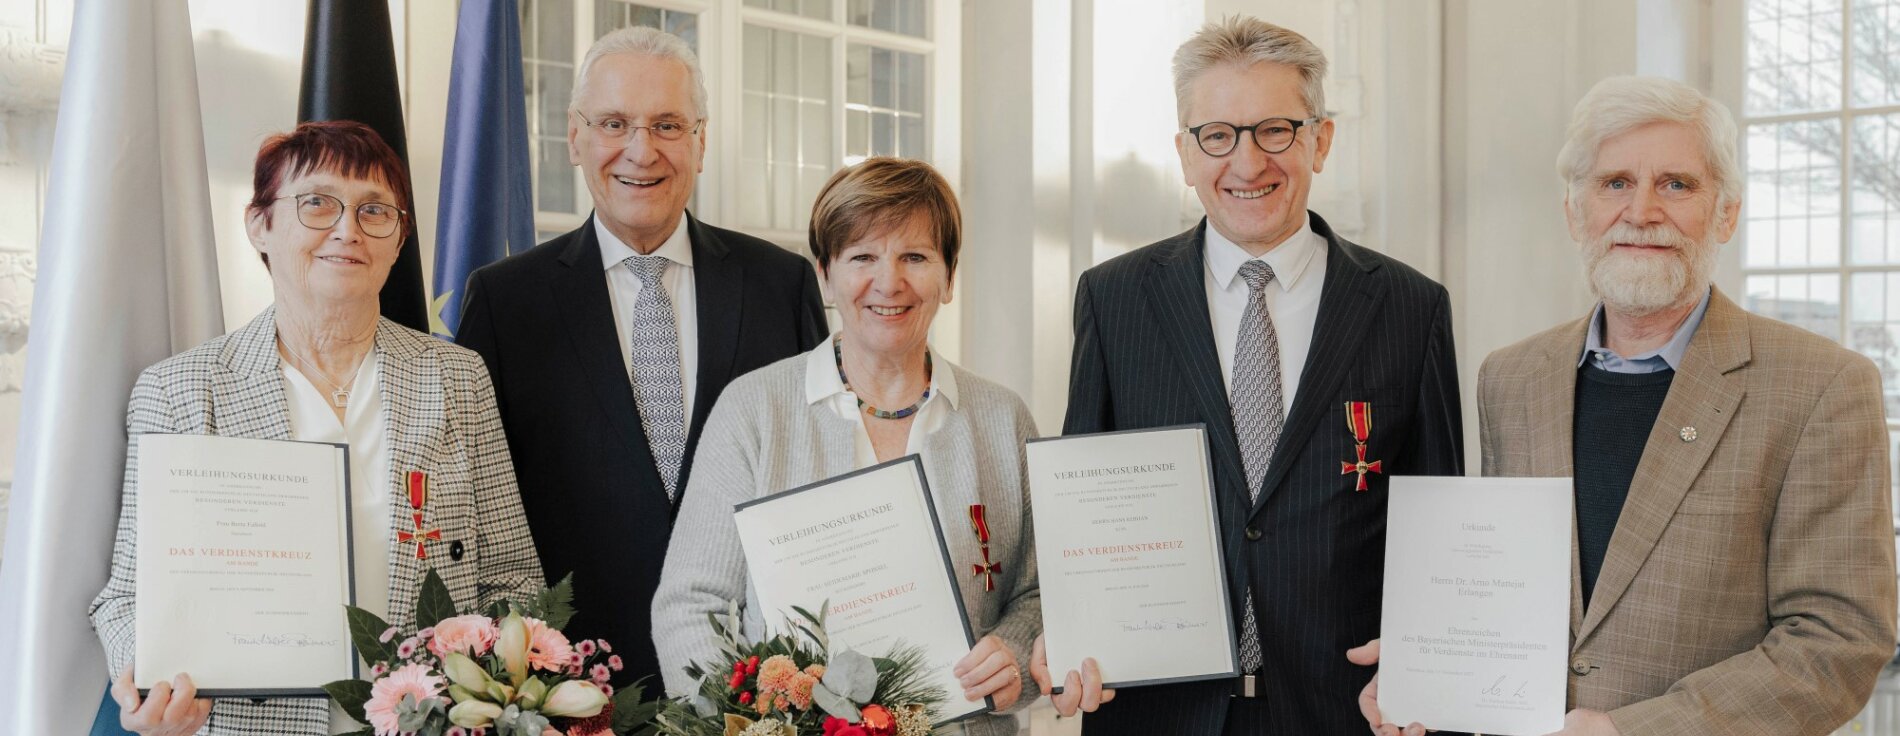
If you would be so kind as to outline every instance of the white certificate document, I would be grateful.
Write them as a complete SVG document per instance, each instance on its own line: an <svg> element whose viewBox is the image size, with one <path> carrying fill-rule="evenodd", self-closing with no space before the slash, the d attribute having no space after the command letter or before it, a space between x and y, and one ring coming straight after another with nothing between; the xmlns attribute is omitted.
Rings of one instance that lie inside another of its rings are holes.
<svg viewBox="0 0 1900 736"><path fill-rule="evenodd" d="M1565 714L1571 578L1572 478L1399 477L1390 480L1378 705L1389 723L1419 722L1433 729L1504 735L1535 736L1561 730Z"/></svg>
<svg viewBox="0 0 1900 736"><path fill-rule="evenodd" d="M134 682L141 690L180 673L189 673L204 697L324 696L323 683L357 677L357 658L350 641L344 605L353 603L350 554L347 449L339 445L195 435L138 435L137 558Z"/></svg>
<svg viewBox="0 0 1900 736"><path fill-rule="evenodd" d="M1106 687L1128 687L1236 676L1237 658L1204 429L1198 426L1033 439L1027 448L1047 657L1051 675L1060 680L1089 656L1096 659Z"/></svg>
<svg viewBox="0 0 1900 736"><path fill-rule="evenodd" d="M779 630L795 606L813 612L827 605L826 626L834 652L847 649L874 657L884 657L896 645L923 647L930 660L931 674L949 694L939 713L939 725L994 710L991 700L967 701L952 667L973 648L974 641L920 459L913 455L735 506L735 521L763 618L770 629Z"/></svg>

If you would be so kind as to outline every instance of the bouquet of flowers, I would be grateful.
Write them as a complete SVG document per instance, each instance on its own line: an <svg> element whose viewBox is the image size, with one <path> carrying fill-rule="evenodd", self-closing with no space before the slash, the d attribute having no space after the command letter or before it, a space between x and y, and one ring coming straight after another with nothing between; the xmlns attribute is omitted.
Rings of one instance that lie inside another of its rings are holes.
<svg viewBox="0 0 1900 736"><path fill-rule="evenodd" d="M570 641L560 630L573 615L571 580L565 579L521 605L500 601L477 613L459 612L442 578L430 570L420 588L414 620L433 624L407 633L360 608L348 607L350 634L358 653L372 665L370 680L339 680L323 687L348 715L370 726L349 736L626 736L653 732L642 725L651 717L652 706L641 706L638 686L615 694L607 680L624 665L606 640Z"/></svg>
<svg viewBox="0 0 1900 736"><path fill-rule="evenodd" d="M660 736L929 736L935 708L947 698L944 689L926 679L926 656L921 648L900 646L882 659L847 650L832 652L823 617L794 606L795 617L787 617L787 632L753 644L742 639L736 603L723 618L715 613L708 617L722 652L722 661L689 665L686 673L701 683L698 692L689 698L648 704L651 729Z"/></svg>

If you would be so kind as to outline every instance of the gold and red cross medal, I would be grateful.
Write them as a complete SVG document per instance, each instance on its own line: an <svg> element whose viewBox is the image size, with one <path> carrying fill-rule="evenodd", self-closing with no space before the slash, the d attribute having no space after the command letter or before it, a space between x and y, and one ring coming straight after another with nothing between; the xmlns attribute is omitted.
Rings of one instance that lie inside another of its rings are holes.
<svg viewBox="0 0 1900 736"><path fill-rule="evenodd" d="M413 543L416 548L416 560L427 560L426 545L430 541L439 542L443 538L439 529L425 529L423 510L428 496L428 481L427 474L418 470L411 470L406 477L407 498L412 509L413 531L397 531L398 543Z"/></svg>
<svg viewBox="0 0 1900 736"><path fill-rule="evenodd" d="M1342 461L1342 475L1357 474L1355 491L1360 492L1368 490L1367 472L1383 474L1382 461L1377 460L1367 461L1367 441L1369 437L1371 420L1371 411L1369 402L1345 402L1347 424L1355 440L1357 461Z"/></svg>
<svg viewBox="0 0 1900 736"><path fill-rule="evenodd" d="M985 507L981 504L972 504L969 508L969 518L981 545L982 564L971 564L973 577L978 576L984 577L985 592L993 592L995 588L994 575L1000 571L1000 563L991 562L989 546L990 534L985 515Z"/></svg>

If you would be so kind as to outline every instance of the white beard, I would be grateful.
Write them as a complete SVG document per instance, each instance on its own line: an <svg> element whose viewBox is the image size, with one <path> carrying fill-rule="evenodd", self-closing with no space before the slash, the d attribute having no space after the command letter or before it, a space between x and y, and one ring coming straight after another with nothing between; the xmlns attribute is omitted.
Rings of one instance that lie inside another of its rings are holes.
<svg viewBox="0 0 1900 736"><path fill-rule="evenodd" d="M1601 237L1585 245L1583 257L1593 291L1610 311L1631 316L1645 316L1698 299L1709 283L1714 266L1717 249L1713 242L1698 242L1687 237L1674 227L1666 224L1642 228L1618 222ZM1643 253L1614 250L1613 244L1620 242L1668 246L1672 249L1665 253Z"/></svg>

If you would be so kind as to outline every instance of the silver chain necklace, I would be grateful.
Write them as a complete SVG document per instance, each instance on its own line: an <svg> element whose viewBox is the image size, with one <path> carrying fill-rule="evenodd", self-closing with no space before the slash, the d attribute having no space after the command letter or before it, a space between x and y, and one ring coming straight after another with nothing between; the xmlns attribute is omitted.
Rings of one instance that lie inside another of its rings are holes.
<svg viewBox="0 0 1900 736"><path fill-rule="evenodd" d="M335 408L347 408L351 391L334 381L311 361L304 357L286 341L280 339L279 342L292 357L297 367L308 375L314 374L331 386L330 399ZM352 385L368 355L367 350L363 357L359 359L344 382Z"/></svg>

